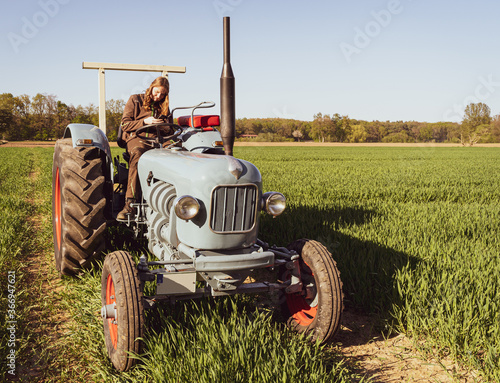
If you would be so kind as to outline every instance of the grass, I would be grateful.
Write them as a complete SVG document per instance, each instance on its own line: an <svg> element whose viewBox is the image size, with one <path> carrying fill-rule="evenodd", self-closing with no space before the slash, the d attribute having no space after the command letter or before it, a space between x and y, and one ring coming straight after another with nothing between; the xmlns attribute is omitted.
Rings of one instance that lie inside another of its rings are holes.
<svg viewBox="0 0 500 383"><path fill-rule="evenodd" d="M262 240L282 245L303 237L319 240L327 246L337 260L344 286L347 306L377 314L391 325L477 369L490 381L500 381L500 300L499 188L495 176L500 170L500 150L496 148L416 148L326 147L316 148L266 147L235 147L236 156L253 162L262 172L265 191L282 191L288 197L288 209L277 219L263 218L261 225ZM28 298L26 290L44 293L45 285L30 286L26 278L25 257L31 253L45 248L45 261L51 264L50 175L52 150L45 148L9 149L1 159L20 158L24 161L0 161L0 206L7 211L0 224L0 269L3 284L8 270L16 270L18 292L16 313L24 325L19 328L19 352L31 357L26 345L36 344L46 351L37 359L43 361L45 381L101 381L105 382L164 381L289 381L308 378L313 381L349 381L356 379L333 349L311 345L282 328L264 311L256 311L252 302L244 298L221 299L167 306L148 312L148 332L145 339L146 348L138 368L126 374L116 375L106 356L100 317L100 275L99 264L77 279L63 278L63 289L50 297ZM31 298L35 306L62 316L56 341L48 336L37 344L29 335L34 333L26 324ZM2 326L2 358L8 349L4 347L7 334ZM28 218L32 216L44 217L36 228ZM5 309L5 291L2 287L1 310Z"/></svg>
<svg viewBox="0 0 500 383"><path fill-rule="evenodd" d="M20 360L22 356L28 354L32 334L29 328L29 318L33 302L28 286L31 282L29 276L29 256L40 248L43 238L38 236L37 223L34 217L38 214L48 214L43 206L38 205L46 180L39 165L48 153L42 149L30 149L2 148L0 166L0 208L2 212L0 216L0 284L2 293L0 295L0 310L3 319L0 328L0 336L1 340L0 357L2 361L0 365L0 373L6 377L18 376L20 372ZM15 352L16 360L12 367L6 364L6 355Z"/></svg>
<svg viewBox="0 0 500 383"><path fill-rule="evenodd" d="M496 176L500 171L500 151L496 148L277 148L268 150L261 148L237 148L237 155L255 163L264 172L264 190L282 190L288 198L288 211L277 220L264 220L262 232L269 242L290 241L301 236L323 241L334 255L340 269L348 305L379 313L381 317L390 320L398 329L418 338L422 337L442 351L479 370L492 381L500 381L500 241L498 235L500 228L500 192Z"/></svg>
<svg viewBox="0 0 500 383"><path fill-rule="evenodd" d="M145 337L145 354L137 357L143 362L129 373L119 374L113 369L106 354L100 315L100 263L77 278L61 278L54 282L51 236L51 175L52 149L15 149L11 154L17 161L3 161L12 179L21 178L18 188L9 189L11 196L20 202L15 207L20 213L20 225L15 227L2 238L8 238L18 245L16 270L24 277L17 282L26 294L17 297L19 326L18 339L23 341L23 346L17 348L18 354L16 376L22 381L38 380L48 382L83 382L192 381L201 382L215 379L222 382L247 381L287 381L291 378L308 379L314 382L348 382L355 377L335 351L308 342L271 320L269 313L256 310L251 300L246 297L212 300L196 303L189 302L179 303L175 307L163 306L147 312L148 331ZM39 258L49 269L30 270L31 264L21 261L41 251ZM30 217L37 221L36 225L25 225ZM20 171L16 164L27 165L26 171ZM8 268L13 266L12 259L3 263ZM7 351L4 336L1 351ZM27 226L31 240L26 241Z"/></svg>

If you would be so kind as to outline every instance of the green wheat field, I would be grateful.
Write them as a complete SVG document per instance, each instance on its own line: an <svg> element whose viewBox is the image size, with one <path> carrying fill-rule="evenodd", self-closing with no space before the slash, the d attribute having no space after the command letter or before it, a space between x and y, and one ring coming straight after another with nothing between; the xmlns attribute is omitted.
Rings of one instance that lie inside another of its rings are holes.
<svg viewBox="0 0 500 383"><path fill-rule="evenodd" d="M275 219L262 215L261 239L272 244L285 245L298 238L318 239L331 251L338 265L343 283L346 307L375 315L381 328L403 332L414 339L420 340L441 355L450 355L464 365L477 370L486 381L500 382L500 148L368 147L267 147L235 147L235 156L253 162L262 172L264 191L278 190L287 197L288 207L283 215ZM7 314L14 304L16 367L17 378L23 380L23 366L41 365L43 381L142 382L151 381L180 382L340 382L363 381L340 355L335 344L324 346L313 344L290 332L255 298L247 296L178 303L174 306L163 306L147 313L148 330L145 336L145 351L137 367L125 374L116 374L107 359L100 317L100 262L78 278L63 278L54 289L47 290L47 284L36 284L28 262L35 255L52 270L51 182L52 148L0 148L0 240L1 316L0 373L8 377L7 356L12 346ZM55 329L47 322L32 323L34 318L69 318ZM8 275L15 275L15 299L8 295ZM123 241L112 241L112 251ZM33 311L44 312L35 317Z"/></svg>

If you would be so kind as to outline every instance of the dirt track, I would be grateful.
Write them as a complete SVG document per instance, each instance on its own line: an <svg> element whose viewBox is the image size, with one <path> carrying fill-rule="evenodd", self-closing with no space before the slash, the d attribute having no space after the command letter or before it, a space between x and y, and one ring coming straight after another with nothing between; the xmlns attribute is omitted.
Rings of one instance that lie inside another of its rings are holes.
<svg viewBox="0 0 500 383"><path fill-rule="evenodd" d="M459 144L439 143L338 143L298 142L235 142L235 146L249 146L254 147L275 146L298 147L377 147L463 147ZM55 145L55 141L12 141L0 145L0 147L31 147L38 146L49 147ZM500 147L500 143L493 143L491 144L477 144L473 147ZM110 142L110 147L117 147L116 142Z"/></svg>
<svg viewBox="0 0 500 383"><path fill-rule="evenodd" d="M462 147L462 144L436 143L339 143L299 142L236 142L234 146L282 146L299 147L303 146L312 147L385 147ZM495 143L493 144L477 144L473 147L500 147L500 143Z"/></svg>

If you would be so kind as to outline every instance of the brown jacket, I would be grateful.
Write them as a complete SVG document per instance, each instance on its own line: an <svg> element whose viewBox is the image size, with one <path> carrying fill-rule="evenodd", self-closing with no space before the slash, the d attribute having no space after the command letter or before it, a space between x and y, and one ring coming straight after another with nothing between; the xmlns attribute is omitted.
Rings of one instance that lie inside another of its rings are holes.
<svg viewBox="0 0 500 383"><path fill-rule="evenodd" d="M126 104L121 122L122 132L122 139L127 142L131 139L135 137L135 131L139 128L145 125L144 120L147 118L152 116L156 118L160 117L161 112L159 108L154 107L149 111L145 109L143 104L144 98L144 94L136 94L131 96ZM154 136L156 132L152 129L149 135ZM172 122L170 117L168 122Z"/></svg>

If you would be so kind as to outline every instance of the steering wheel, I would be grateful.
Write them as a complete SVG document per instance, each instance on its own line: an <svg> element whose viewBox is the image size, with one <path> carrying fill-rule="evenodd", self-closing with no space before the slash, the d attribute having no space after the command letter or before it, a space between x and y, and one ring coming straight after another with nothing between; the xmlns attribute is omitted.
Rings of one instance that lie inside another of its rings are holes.
<svg viewBox="0 0 500 383"><path fill-rule="evenodd" d="M143 140L161 145L166 141L178 137L182 132L182 127L176 124L172 123L167 123L162 123L145 125L139 128L135 132L137 137ZM147 137L145 132L153 128L156 132L156 137ZM173 129L175 131L172 135L171 133Z"/></svg>

